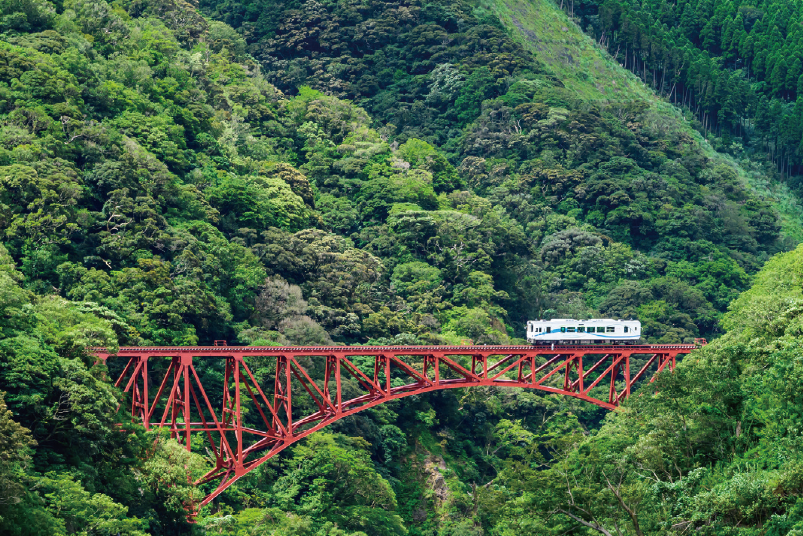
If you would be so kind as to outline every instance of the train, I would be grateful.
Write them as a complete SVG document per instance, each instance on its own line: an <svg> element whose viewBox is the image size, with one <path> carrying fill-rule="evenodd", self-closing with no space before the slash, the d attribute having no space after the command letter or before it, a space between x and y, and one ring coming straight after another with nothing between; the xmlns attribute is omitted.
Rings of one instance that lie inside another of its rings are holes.
<svg viewBox="0 0 803 536"><path fill-rule="evenodd" d="M640 344L642 336L642 330L641 323L637 320L595 319L578 320L572 319L553 319L551 320L536 320L527 322L527 339L529 343L537 345L544 344Z"/></svg>

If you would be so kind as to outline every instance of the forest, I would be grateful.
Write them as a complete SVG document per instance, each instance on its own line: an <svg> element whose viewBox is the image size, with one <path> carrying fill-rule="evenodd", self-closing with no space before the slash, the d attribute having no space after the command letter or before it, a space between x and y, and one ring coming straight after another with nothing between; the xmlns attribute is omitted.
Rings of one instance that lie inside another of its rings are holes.
<svg viewBox="0 0 803 536"><path fill-rule="evenodd" d="M200 0L0 0L0 534L315 536L445 536L718 534L803 535L800 362L803 243L800 173L798 7L774 0L756 6L716 0L662 2L514 0ZM375 407L316 433L239 481L188 524L184 505L199 492L186 481L210 460L157 433L118 428L121 394L87 348L145 345L208 345L219 339L234 345L522 344L527 319L638 318L650 343L713 341L614 412L561 396L492 388L435 392Z"/></svg>
<svg viewBox="0 0 803 536"><path fill-rule="evenodd" d="M762 1L682 0L674 4L649 0L583 0L565 5L591 35L606 47L620 64L633 71L660 94L688 109L700 123L699 128L719 134L722 148L736 154L744 152L759 153L772 162L797 190L801 188L802 159L799 150L803 135L800 125L803 112L803 42L800 28L801 6L795 2Z"/></svg>

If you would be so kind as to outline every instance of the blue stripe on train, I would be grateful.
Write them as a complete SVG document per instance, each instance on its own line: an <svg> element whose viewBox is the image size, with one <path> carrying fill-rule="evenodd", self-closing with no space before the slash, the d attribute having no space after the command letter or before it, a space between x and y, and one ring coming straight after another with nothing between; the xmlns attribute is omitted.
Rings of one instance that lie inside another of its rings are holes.
<svg viewBox="0 0 803 536"><path fill-rule="evenodd" d="M552 332L550 333L543 333L531 336L530 338L534 338L548 335L552 336L557 335L565 336L563 335L590 335L596 337L613 339L634 338L639 338L639 335L619 335L609 336L595 333L593 334L581 332L579 333L574 333ZM571 338L569 337L563 337L566 338Z"/></svg>

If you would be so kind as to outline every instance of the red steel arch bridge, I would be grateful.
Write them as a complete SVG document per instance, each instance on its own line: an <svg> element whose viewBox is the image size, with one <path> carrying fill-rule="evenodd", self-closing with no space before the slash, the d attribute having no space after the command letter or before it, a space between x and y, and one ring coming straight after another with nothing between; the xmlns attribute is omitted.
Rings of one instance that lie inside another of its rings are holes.
<svg viewBox="0 0 803 536"><path fill-rule="evenodd" d="M208 493L201 501L187 507L194 511L210 502L241 477L302 438L338 420L387 401L436 390L482 386L527 388L579 398L607 409L614 409L640 382L653 381L656 373L675 367L677 356L693 351L699 345L584 345L566 346L420 346L398 347L360 346L302 347L123 347L113 354L100 347L91 351L108 366L109 373L124 393L123 410L147 429L164 428L190 450L194 446L214 455L214 468L196 482Z"/></svg>

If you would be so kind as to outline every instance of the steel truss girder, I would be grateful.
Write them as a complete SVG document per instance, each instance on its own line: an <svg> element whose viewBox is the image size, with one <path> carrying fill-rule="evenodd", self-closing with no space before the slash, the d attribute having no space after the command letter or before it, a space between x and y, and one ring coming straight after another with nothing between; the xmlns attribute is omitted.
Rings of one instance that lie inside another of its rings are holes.
<svg viewBox="0 0 803 536"><path fill-rule="evenodd" d="M677 357L697 348L693 345L608 346L585 345L550 347L526 346L420 347L173 347L120 348L116 355L99 348L93 350L100 360L129 359L114 383L129 396L131 421L142 424L146 429L165 428L190 451L193 439L214 457L215 468L196 481L198 485L217 483L201 501L187 506L192 512L209 503L241 477L306 436L338 420L387 401L436 390L481 386L526 388L575 397L607 409L614 409L651 370L652 376L666 369L674 370ZM225 360L222 386L204 385L196 369L197 360L213 356ZM245 360L248 356L273 359L273 377L261 384ZM314 410L304 415L294 412L293 395L307 395ZM298 361L303 358L324 360L323 372L317 378ZM342 393L345 378L362 388L362 394L345 399ZM631 374L631 356L649 356L638 372ZM149 360L170 358L167 369L157 374ZM244 424L244 413L255 415L258 428ZM373 358L373 365L356 366L355 358ZM273 380L272 391L263 389Z"/></svg>

